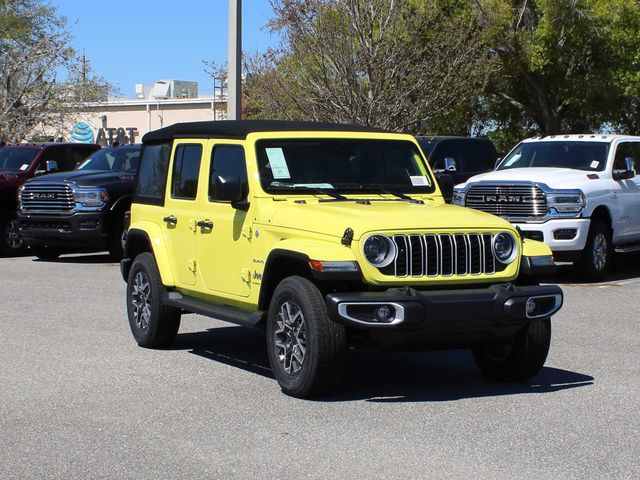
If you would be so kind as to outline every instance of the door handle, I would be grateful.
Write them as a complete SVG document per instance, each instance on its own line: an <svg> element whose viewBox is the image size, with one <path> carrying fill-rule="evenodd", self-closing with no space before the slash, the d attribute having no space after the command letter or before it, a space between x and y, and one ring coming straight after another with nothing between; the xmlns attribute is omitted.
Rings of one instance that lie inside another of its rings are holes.
<svg viewBox="0 0 640 480"><path fill-rule="evenodd" d="M214 225L212 221L208 220L201 220L196 223L196 225L199 227L209 230L213 229L213 228Z"/></svg>
<svg viewBox="0 0 640 480"><path fill-rule="evenodd" d="M171 225L175 226L176 225L178 220L177 219L174 215L170 215L163 218L163 221L167 223L167 225Z"/></svg>

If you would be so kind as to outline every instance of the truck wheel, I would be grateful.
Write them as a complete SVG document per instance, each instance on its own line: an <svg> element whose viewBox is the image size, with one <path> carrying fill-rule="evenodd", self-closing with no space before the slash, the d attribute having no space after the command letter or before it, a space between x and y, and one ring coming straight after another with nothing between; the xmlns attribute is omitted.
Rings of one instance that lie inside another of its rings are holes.
<svg viewBox="0 0 640 480"><path fill-rule="evenodd" d="M584 275L588 279L592 281L597 281L602 280L610 268L612 255L611 242L611 231L603 221L599 220L592 220L585 248L582 254L582 257L579 264Z"/></svg>
<svg viewBox="0 0 640 480"><path fill-rule="evenodd" d="M477 346L471 351L479 368L486 377L504 381L525 381L534 376L543 366L546 360L549 349L551 336L551 324L550 319L542 319L531 322L514 336L512 342L500 344L490 344Z"/></svg>
<svg viewBox="0 0 640 480"><path fill-rule="evenodd" d="M25 249L24 242L19 230L19 219L15 213L1 219L0 220L0 230L1 234L0 243L0 253L5 256L10 256L22 254Z"/></svg>
<svg viewBox="0 0 640 480"><path fill-rule="evenodd" d="M343 326L335 323L329 319L323 297L315 285L303 277L293 276L284 279L277 287L270 302L267 323L267 345L269 362L275 377L284 393L296 397L307 397L328 392L339 380L343 370L346 347L346 334Z"/></svg>
<svg viewBox="0 0 640 480"><path fill-rule="evenodd" d="M145 252L136 257L130 269L127 285L127 310L130 327L133 335L139 346L147 348L159 348L168 346L174 341L180 326L181 313L179 309L162 304L162 297L165 291L154 257L151 253Z"/></svg>

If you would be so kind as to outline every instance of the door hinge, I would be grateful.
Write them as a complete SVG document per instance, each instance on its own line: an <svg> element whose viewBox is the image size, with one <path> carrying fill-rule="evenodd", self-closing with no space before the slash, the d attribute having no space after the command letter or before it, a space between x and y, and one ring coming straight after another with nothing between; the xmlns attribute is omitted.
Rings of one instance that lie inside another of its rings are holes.
<svg viewBox="0 0 640 480"><path fill-rule="evenodd" d="M196 271L196 260L194 259L189 259L188 262L188 269L193 273L197 272Z"/></svg>
<svg viewBox="0 0 640 480"><path fill-rule="evenodd" d="M248 283L251 281L251 273L249 269L245 268L241 270L241 274L240 277L243 282Z"/></svg>
<svg viewBox="0 0 640 480"><path fill-rule="evenodd" d="M242 228L242 234L245 238L250 239L252 238L252 228L247 226Z"/></svg>

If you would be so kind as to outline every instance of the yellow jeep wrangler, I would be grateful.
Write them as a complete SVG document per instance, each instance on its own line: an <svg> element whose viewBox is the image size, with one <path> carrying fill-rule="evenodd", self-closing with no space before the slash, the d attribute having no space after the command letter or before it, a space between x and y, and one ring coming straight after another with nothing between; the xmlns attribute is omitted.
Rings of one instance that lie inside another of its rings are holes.
<svg viewBox="0 0 640 480"><path fill-rule="evenodd" d="M326 392L338 381L349 346L373 345L393 349L471 348L481 371L490 378L519 381L532 377L543 367L550 344L550 316L562 307L562 289L553 285L537 286L535 275L553 272L552 252L542 243L524 239L508 222L487 213L447 204L414 137L356 126L281 121L226 121L177 124L145 134L121 271L127 284L126 299L130 328L140 347L168 347L177 335L182 314L196 313L242 325L265 325L268 357L274 375L284 393L305 397Z"/></svg>

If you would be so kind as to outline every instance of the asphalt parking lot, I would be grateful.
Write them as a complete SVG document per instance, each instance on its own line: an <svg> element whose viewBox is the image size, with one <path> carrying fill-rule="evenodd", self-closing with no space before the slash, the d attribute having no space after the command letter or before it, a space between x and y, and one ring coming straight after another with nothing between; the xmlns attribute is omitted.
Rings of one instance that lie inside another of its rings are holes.
<svg viewBox="0 0 640 480"><path fill-rule="evenodd" d="M484 381L466 351L388 354L371 351L353 351L340 394L314 402L283 396L269 370L262 333L192 315L185 316L175 347L163 351L137 348L129 332L124 305L124 286L117 267L101 255L64 256L55 262L41 262L29 257L0 259L0 479L47 478L452 478L640 478L640 256L627 256L619 261L617 272L605 283L592 285L576 282L571 267L563 267L555 279L564 285L565 307L554 319L551 352L543 371L526 385L509 385Z"/></svg>

